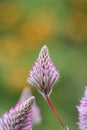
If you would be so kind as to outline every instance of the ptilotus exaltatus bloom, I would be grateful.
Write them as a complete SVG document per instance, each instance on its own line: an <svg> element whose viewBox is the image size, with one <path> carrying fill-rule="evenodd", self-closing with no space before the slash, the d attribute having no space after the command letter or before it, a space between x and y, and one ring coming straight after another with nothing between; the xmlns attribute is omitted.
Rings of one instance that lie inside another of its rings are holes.
<svg viewBox="0 0 87 130"><path fill-rule="evenodd" d="M60 116L57 111L53 104L52 103L50 99L50 95L55 84L59 78L59 70L58 72L53 62L50 57L48 49L46 45L44 45L41 50L39 54L39 56L35 62L30 72L30 74L27 80L31 85L35 86L45 99L53 111L57 118L64 130L68 130L68 126L67 128L66 125L65 125L60 117Z"/></svg>
<svg viewBox="0 0 87 130"><path fill-rule="evenodd" d="M11 108L9 111L10 112L6 112L1 118L0 116L0 130L32 130L32 108L35 98L33 95L32 97L31 97L21 104L17 104L16 106Z"/></svg>

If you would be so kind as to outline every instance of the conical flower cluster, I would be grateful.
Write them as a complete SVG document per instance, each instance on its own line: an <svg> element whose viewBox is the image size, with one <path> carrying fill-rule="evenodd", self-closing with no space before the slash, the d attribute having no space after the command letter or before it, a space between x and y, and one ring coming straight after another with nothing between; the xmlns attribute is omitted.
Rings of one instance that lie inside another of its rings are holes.
<svg viewBox="0 0 87 130"><path fill-rule="evenodd" d="M21 104L14 107L10 109L10 111L5 113L0 119L0 130L32 130L32 106L34 102L35 99L32 95L32 97L28 99L24 102Z"/></svg>
<svg viewBox="0 0 87 130"><path fill-rule="evenodd" d="M59 76L59 73L56 69L56 68L53 63L49 55L49 52L47 46L44 45L41 50L38 58L34 64L34 65L31 71L30 72L30 77L28 78L28 82L32 85L36 87L43 96L46 95L48 95L49 96L52 90L54 85L57 81Z"/></svg>
<svg viewBox="0 0 87 130"><path fill-rule="evenodd" d="M32 107L32 121L33 125L35 125L40 123L42 119L40 109L36 102L36 100ZM24 88L22 92L19 100L17 104L18 105L24 102L31 97L32 97L32 93L31 88L27 87L24 87Z"/></svg>
<svg viewBox="0 0 87 130"><path fill-rule="evenodd" d="M50 99L50 97L49 97L52 91L53 87L57 81L59 77L59 71L57 71L56 66L55 68L54 64L51 59L49 53L47 46L44 45L41 50L39 56L34 64L34 66L33 66L31 71L30 72L30 76L28 77L28 81L31 85L35 86L45 99L54 113L57 118L57 119L61 125L64 130L68 130L68 126L67 128L66 125L65 125L60 117L60 116L53 104Z"/></svg>
<svg viewBox="0 0 87 130"><path fill-rule="evenodd" d="M82 96L82 99L80 100L80 104L81 105L77 106L78 113L79 111L78 116L78 123L77 123L79 130L87 130L87 85L85 88L85 93L83 98Z"/></svg>

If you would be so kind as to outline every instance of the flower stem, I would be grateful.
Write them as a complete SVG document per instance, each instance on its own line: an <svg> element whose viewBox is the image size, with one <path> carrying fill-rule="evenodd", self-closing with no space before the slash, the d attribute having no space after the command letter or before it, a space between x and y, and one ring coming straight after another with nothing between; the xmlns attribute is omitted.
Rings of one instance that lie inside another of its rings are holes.
<svg viewBox="0 0 87 130"><path fill-rule="evenodd" d="M61 118L60 117L60 116L55 107L48 96L46 95L45 97L47 102L54 113L62 127L63 127L63 129L68 130L64 128L67 128L66 127L63 122Z"/></svg>

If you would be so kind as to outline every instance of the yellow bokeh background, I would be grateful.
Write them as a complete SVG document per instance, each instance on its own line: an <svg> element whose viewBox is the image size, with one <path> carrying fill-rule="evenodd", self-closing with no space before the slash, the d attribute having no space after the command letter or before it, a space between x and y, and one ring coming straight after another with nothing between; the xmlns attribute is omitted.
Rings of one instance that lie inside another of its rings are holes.
<svg viewBox="0 0 87 130"><path fill-rule="evenodd" d="M40 125L33 128L35 130L49 130L47 129L54 130L58 129L63 130L62 129L53 116L50 110L45 102L35 88L31 86L27 83L27 78L29 75L29 71L32 67L39 54L40 50L44 44L47 45L52 59L57 68L60 72L59 82L54 87L51 97L62 118L68 126L69 126L70 130L76 130L78 129L76 124L77 120L77 114L76 106L79 102L79 100L83 93L84 88L87 84L87 74L86 70L87 66L87 1L85 0L36 0L31 1L27 0L0 0L0 113L1 115L6 111L12 106L14 106L18 99L23 88L26 86L32 87L33 92L40 107L42 112L43 121Z"/></svg>

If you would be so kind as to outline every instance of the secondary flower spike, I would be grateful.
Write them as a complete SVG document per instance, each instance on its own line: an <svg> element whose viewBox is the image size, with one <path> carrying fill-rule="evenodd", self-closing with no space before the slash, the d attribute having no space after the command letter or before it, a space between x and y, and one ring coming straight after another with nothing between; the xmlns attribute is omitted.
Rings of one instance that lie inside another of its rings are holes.
<svg viewBox="0 0 87 130"><path fill-rule="evenodd" d="M32 106L34 102L35 98L33 96L27 100L20 105L18 107L18 105L15 107L10 109L10 111L5 113L0 119L0 130L32 130Z"/></svg>
<svg viewBox="0 0 87 130"><path fill-rule="evenodd" d="M36 100L32 107L32 120L33 126L37 124L41 123L42 118L39 106L37 105ZM21 104L31 97L32 97L32 93L31 88L27 87L24 87L23 91L22 92L18 102L17 105L20 105Z"/></svg>
<svg viewBox="0 0 87 130"><path fill-rule="evenodd" d="M78 114L78 123L77 123L79 130L87 130L87 85L85 88L84 98L83 96L82 99L80 100L80 104L81 105L77 106Z"/></svg>
<svg viewBox="0 0 87 130"><path fill-rule="evenodd" d="M56 68L53 63L50 57L48 49L46 45L44 45L41 50L39 56L34 64L34 65L31 71L30 72L30 77L28 78L28 82L32 85L36 87L43 96L46 95L48 95L49 96L52 91L54 85L57 81L59 76L59 71L56 70Z"/></svg>
<svg viewBox="0 0 87 130"><path fill-rule="evenodd" d="M31 71L30 72L30 77L28 78L28 82L32 85L36 87L38 90L43 96L47 102L57 118L63 128L63 130L68 130L68 126L67 128L61 119L59 114L51 101L49 95L50 97L50 93L52 92L53 87L57 81L59 77L59 71L56 70L56 68L53 63L50 57L48 49L46 45L44 45L41 50L39 56L34 64L34 65Z"/></svg>

